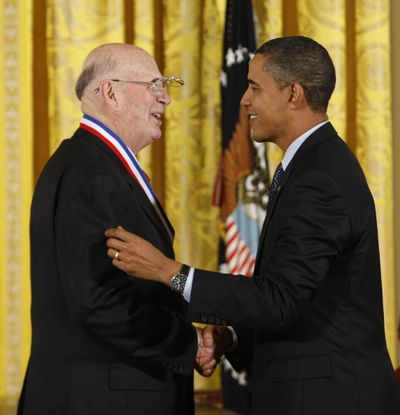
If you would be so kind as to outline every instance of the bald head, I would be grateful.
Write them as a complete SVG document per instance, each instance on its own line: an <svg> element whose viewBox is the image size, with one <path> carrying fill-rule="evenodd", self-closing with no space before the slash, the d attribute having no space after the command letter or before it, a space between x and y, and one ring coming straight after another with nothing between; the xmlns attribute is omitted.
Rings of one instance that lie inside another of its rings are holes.
<svg viewBox="0 0 400 415"><path fill-rule="evenodd" d="M85 59L82 71L76 83L76 93L81 102L81 109L83 113L93 117L98 121L104 124L120 137L134 153L161 137L162 116L164 112L164 107L170 103L170 99L166 90L155 91L151 80L160 78L161 74L155 60L144 50L134 45L122 44L105 44L93 50Z"/></svg>
<svg viewBox="0 0 400 415"><path fill-rule="evenodd" d="M110 76L115 77L117 69L119 73L128 70L132 73L139 72L149 65L156 65L153 58L144 50L136 46L127 44L112 43L100 46L94 49L87 57L84 62L82 71L76 83L75 87L76 95L80 101L84 94L86 88L92 81L97 80L105 79Z"/></svg>

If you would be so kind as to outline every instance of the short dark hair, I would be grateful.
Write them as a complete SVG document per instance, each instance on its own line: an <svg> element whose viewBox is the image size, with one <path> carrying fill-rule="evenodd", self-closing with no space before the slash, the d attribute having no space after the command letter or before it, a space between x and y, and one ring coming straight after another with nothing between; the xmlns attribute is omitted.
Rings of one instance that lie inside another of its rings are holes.
<svg viewBox="0 0 400 415"><path fill-rule="evenodd" d="M273 39L265 43L258 48L255 53L263 55L268 58L268 64L265 65L265 71L270 74L280 87L283 88L295 82L300 83L304 89L307 102L312 110L318 112L325 112L328 106L329 100L335 87L336 80L335 69L332 61L326 49L321 45L312 39L302 36L291 36Z"/></svg>

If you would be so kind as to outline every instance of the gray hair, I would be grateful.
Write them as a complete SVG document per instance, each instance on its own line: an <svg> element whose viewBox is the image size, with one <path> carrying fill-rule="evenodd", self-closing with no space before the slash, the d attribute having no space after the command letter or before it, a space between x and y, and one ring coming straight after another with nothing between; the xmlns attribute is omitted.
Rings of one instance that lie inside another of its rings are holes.
<svg viewBox="0 0 400 415"><path fill-rule="evenodd" d="M75 87L75 91L77 96L80 101L86 88L92 80L105 74L113 70L118 66L116 60L108 56L98 58L98 59L84 66L84 67L76 82Z"/></svg>

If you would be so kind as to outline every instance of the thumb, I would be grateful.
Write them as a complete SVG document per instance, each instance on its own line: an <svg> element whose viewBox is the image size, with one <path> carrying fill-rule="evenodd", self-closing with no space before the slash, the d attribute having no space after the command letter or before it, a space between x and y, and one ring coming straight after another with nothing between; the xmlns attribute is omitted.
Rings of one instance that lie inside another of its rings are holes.
<svg viewBox="0 0 400 415"><path fill-rule="evenodd" d="M214 327L212 326L206 326L203 330L203 344L205 347L209 347L214 345Z"/></svg>

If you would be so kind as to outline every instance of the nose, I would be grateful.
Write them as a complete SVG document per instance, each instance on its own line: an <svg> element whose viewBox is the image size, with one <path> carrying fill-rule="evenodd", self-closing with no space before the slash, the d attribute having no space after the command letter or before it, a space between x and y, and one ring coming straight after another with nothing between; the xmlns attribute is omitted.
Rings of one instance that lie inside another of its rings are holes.
<svg viewBox="0 0 400 415"><path fill-rule="evenodd" d="M169 105L171 101L171 100L166 90L163 90L157 97L157 101L163 104L164 105Z"/></svg>
<svg viewBox="0 0 400 415"><path fill-rule="evenodd" d="M250 105L250 90L251 89L247 88L242 97L240 103L242 106L246 106Z"/></svg>

